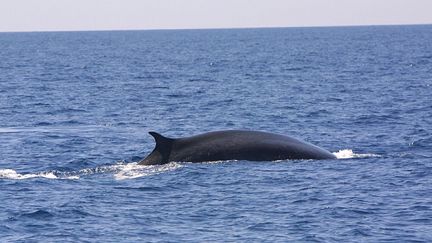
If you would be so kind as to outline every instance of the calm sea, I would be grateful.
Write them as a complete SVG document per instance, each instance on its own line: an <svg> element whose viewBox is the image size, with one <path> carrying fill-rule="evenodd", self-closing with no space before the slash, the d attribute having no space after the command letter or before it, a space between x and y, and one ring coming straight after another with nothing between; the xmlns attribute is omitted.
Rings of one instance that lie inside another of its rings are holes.
<svg viewBox="0 0 432 243"><path fill-rule="evenodd" d="M0 33L0 242L284 242L392 242L399 241L432 242L432 25L416 26L209 30L19 33ZM223 161L212 163L172 163L156 166L139 166L135 163L154 148L154 141L146 132L155 131L171 137L181 137L222 129L245 129L266 131L293 136L321 146L336 154L338 160L261 162Z"/></svg>

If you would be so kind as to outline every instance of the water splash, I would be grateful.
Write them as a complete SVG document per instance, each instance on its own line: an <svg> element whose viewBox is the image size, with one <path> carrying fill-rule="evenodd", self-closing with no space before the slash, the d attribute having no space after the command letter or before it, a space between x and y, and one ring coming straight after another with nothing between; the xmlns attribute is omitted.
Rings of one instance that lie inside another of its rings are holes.
<svg viewBox="0 0 432 243"><path fill-rule="evenodd" d="M112 174L116 180L132 179L161 173L170 171L175 170L183 166L178 163L170 163L162 165L143 166L136 163L119 163L119 164L95 167L96 168L87 168L75 171L62 172L58 171L48 171L32 173L19 173L12 169L0 169L0 179L5 179L20 180L37 178L54 179L79 179L84 176L88 176L98 174Z"/></svg>
<svg viewBox="0 0 432 243"><path fill-rule="evenodd" d="M359 154L355 153L350 149L343 149L345 150L340 150L337 152L333 152L333 153L338 159L342 159L359 158L377 157L382 157L380 156L381 155L368 153L364 154Z"/></svg>

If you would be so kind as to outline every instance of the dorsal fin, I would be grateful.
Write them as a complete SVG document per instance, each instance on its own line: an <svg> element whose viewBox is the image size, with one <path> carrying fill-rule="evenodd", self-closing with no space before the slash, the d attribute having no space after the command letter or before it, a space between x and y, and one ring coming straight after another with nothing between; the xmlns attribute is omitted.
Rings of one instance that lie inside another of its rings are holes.
<svg viewBox="0 0 432 243"><path fill-rule="evenodd" d="M172 146L172 144L175 139L170 138L162 136L162 135L156 132L151 131L149 134L154 137L156 144L154 151L156 151L160 154L162 158L161 158L164 163L168 161Z"/></svg>
<svg viewBox="0 0 432 243"><path fill-rule="evenodd" d="M171 145L174 139L166 137L156 132L152 131L148 133L154 137L156 143L156 147L161 146L165 147L163 146Z"/></svg>

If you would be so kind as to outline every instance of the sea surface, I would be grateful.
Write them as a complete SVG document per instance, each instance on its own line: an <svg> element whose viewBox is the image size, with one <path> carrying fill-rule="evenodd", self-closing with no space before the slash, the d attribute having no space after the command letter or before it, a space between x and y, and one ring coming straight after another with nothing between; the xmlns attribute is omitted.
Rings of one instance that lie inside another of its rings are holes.
<svg viewBox="0 0 432 243"><path fill-rule="evenodd" d="M432 242L432 25L408 26L192 30L79 32L0 33L0 242L351 242ZM183 137L210 131L226 129L260 130L297 137L327 149L337 155L338 159L263 162L221 161L206 163L173 163L151 166L140 166L136 164L154 148L154 142L148 131L156 131L168 137Z"/></svg>

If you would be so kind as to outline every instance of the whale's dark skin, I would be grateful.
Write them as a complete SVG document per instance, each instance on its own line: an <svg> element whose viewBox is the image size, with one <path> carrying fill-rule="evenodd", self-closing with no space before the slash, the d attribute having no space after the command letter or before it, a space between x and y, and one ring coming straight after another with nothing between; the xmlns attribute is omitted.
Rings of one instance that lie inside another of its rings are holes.
<svg viewBox="0 0 432 243"><path fill-rule="evenodd" d="M189 137L173 139L165 137L155 132L149 132L154 138L156 142L156 147L147 157L139 162L140 165L149 165L164 164L172 161L181 162L202 162L213 161L236 160L263 161L312 159L336 159L335 155L326 150L306 142L290 137L271 133L256 131L230 130L226 131L221 131L211 132Z"/></svg>

